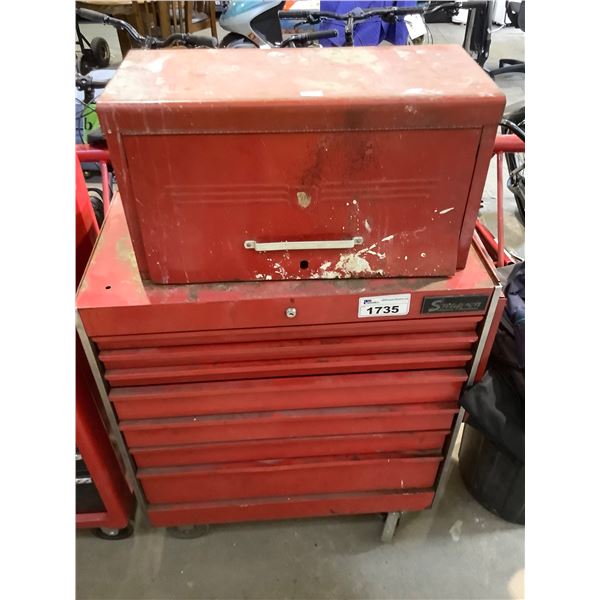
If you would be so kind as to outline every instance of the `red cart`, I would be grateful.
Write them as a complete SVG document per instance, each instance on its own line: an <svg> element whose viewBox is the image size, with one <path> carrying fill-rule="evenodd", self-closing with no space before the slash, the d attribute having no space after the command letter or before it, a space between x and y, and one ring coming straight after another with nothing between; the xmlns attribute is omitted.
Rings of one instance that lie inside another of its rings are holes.
<svg viewBox="0 0 600 600"><path fill-rule="evenodd" d="M76 524L78 528L93 528L96 535L108 539L120 539L130 536L133 530L130 523L135 505L131 490L125 480L122 467L110 441L107 429L103 421L105 417L89 365L79 339L76 341L76 503L77 509ZM77 147L76 168L76 280L79 284L98 235L98 227L88 194L80 162L90 158L89 148ZM104 151L95 154L91 159L100 162L105 183L104 198L108 201L107 169L108 153Z"/></svg>

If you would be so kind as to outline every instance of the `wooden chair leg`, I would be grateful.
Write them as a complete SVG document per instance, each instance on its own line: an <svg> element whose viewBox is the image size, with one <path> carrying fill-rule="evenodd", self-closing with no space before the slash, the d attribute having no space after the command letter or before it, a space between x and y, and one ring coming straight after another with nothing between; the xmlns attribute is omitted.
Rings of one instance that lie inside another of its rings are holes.
<svg viewBox="0 0 600 600"><path fill-rule="evenodd" d="M131 41L128 34L121 30L117 30L117 32L122 58L125 58L126 54L130 50L132 46Z"/></svg>
<svg viewBox="0 0 600 600"><path fill-rule="evenodd" d="M210 22L211 33L214 38L218 39L217 31L216 16L216 8L214 2L210 2L209 16Z"/></svg>
<svg viewBox="0 0 600 600"><path fill-rule="evenodd" d="M161 2L157 2L158 6L159 14L159 20L162 38L167 38L171 33L170 19L168 2L164 1L159 1Z"/></svg>

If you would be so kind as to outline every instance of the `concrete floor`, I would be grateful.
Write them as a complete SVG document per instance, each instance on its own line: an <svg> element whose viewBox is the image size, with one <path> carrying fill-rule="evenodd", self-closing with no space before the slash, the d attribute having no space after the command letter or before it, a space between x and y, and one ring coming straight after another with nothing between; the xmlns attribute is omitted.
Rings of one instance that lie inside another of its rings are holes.
<svg viewBox="0 0 600 600"><path fill-rule="evenodd" d="M163 529L151 529L138 521L134 537L115 542L99 540L86 531L77 532L77 599L189 599L193 598L248 599L400 599L479 599L523 598L524 528L505 523L477 504L464 487L457 468L455 451L454 462L446 490L435 509L409 515L399 527L394 541L388 545L380 544L379 537L383 521L379 515L215 526L206 537L193 540L172 539ZM519 31L506 28L494 33L488 67L495 67L500 57L524 58L524 35ZM515 216L515 205L510 192L505 191L507 247L524 257L524 229ZM483 198L482 220L495 232L495 169L492 164ZM465 32L461 25L431 25L435 43L460 43ZM498 80L511 105L524 97L523 75L510 75ZM91 35L103 34L111 44L115 64L120 60L116 35L108 28L86 26Z"/></svg>
<svg viewBox="0 0 600 600"><path fill-rule="evenodd" d="M383 520L380 515L371 515L213 526L206 537L190 540L173 539L164 529L153 529L138 523L134 536L126 540L104 542L85 530L77 533L77 600L106 599L117 600L150 599L298 599L479 599L523 598L524 528L506 523L481 507L466 491L454 461L447 487L438 506L430 510L406 515L391 544L383 544L379 541Z"/></svg>

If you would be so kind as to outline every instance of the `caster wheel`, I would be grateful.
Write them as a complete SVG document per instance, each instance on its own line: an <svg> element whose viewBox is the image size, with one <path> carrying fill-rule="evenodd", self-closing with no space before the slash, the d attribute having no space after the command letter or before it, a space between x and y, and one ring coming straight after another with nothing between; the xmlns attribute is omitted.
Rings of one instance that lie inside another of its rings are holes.
<svg viewBox="0 0 600 600"><path fill-rule="evenodd" d="M128 524L128 526L122 529L108 528L98 528L92 529L92 534L101 539L108 540L117 540L126 539L130 537L133 533L134 529L132 524Z"/></svg>
<svg viewBox="0 0 600 600"><path fill-rule="evenodd" d="M103 223L104 219L104 205L103 201L102 192L94 188L88 189L88 190L88 191L93 210L95 215L98 226L101 227Z"/></svg>
<svg viewBox="0 0 600 600"><path fill-rule="evenodd" d="M80 59L79 66L79 71L81 75L85 75L94 69L95 64L92 58L87 56L83 54Z"/></svg>
<svg viewBox="0 0 600 600"><path fill-rule="evenodd" d="M402 513L398 512L389 512L386 516L381 536L381 541L384 543L390 543L393 539L397 526L401 518Z"/></svg>
<svg viewBox="0 0 600 600"><path fill-rule="evenodd" d="M110 49L108 43L105 39L100 37L92 38L90 45L92 53L96 63L99 68L104 68L108 66L110 62Z"/></svg>
<svg viewBox="0 0 600 600"><path fill-rule="evenodd" d="M180 539L193 539L205 536L209 530L209 525L205 524L201 525L186 525L174 527L168 527L167 530L170 535L175 538Z"/></svg>

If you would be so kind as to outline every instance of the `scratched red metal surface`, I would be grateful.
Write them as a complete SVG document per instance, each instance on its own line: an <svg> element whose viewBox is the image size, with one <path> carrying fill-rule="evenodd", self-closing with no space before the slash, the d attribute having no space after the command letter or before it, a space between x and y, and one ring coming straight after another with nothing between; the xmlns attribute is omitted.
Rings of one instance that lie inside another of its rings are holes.
<svg viewBox="0 0 600 600"><path fill-rule="evenodd" d="M203 383L140 386L113 388L109 394L120 419L137 419L267 411L283 409L319 408L341 406L360 406L380 404L383 398L386 404L405 404L425 402L451 402L456 400L467 377L466 371L460 369L436 370L426 371L410 371L272 378L261 380L223 381Z"/></svg>
<svg viewBox="0 0 600 600"><path fill-rule="evenodd" d="M340 373L373 372L407 370L456 368L464 366L472 359L471 351L441 351L433 352L374 354L290 359L286 360L270 360L218 363L210 362L179 366L108 369L104 376L113 387L192 382L240 380L257 379L273 377L320 375Z"/></svg>
<svg viewBox="0 0 600 600"><path fill-rule="evenodd" d="M454 416L458 411L457 401L450 403L432 403L408 405L330 408L297 410L282 410L265 413L224 414L194 417L121 421L120 427L129 446L152 446L265 439L327 435L349 435L363 433L375 433L409 431L449 430Z"/></svg>
<svg viewBox="0 0 600 600"><path fill-rule="evenodd" d="M436 46L408 47L302 49L241 54L232 49L186 53L175 50L130 52L98 103L98 111L116 169L141 274L163 284L232 281L361 277L432 276L449 275L464 267L498 123L506 100L500 90L460 47ZM352 240L355 236L364 240L349 248L257 251L243 247L246 240L261 243Z"/></svg>
<svg viewBox="0 0 600 600"><path fill-rule="evenodd" d="M490 296L494 283L487 259L477 247L471 245L466 266L451 277L354 280L277 281L184 285L158 285L141 279L124 215L120 197L116 194L77 295L77 305L88 334L92 337L225 330L258 327L284 328L312 325L352 324L366 332L369 327L380 328L382 322L392 322L394 317L358 318L358 301L359 297L411 293L409 314L394 320L465 318L461 315L427 315L420 313L423 297L453 294L474 294ZM296 316L292 319L285 317L288 307L296 308ZM483 309L464 316L484 315Z"/></svg>
<svg viewBox="0 0 600 600"><path fill-rule="evenodd" d="M260 327L231 330L175 332L163 332L155 334L96 336L94 340L101 350L144 348L157 348L167 346L184 346L196 344L233 344L241 342L317 339L345 336L409 334L419 333L474 332L483 317L478 316L455 316L433 320L423 319L411 319L403 321L392 321L388 320L365 323L306 325L298 327Z"/></svg>
<svg viewBox="0 0 600 600"><path fill-rule="evenodd" d="M140 469L138 474L150 503L190 502L232 499L333 493L391 489L424 489L432 487L442 457L406 457L399 453L389 453L376 458L357 455L348 456L289 459L184 467Z"/></svg>
<svg viewBox="0 0 600 600"><path fill-rule="evenodd" d="M380 453L400 452L425 453L440 455L447 436L446 431L422 431L403 433L378 433L337 436L303 437L199 444L132 448L131 452L138 467L167 467L185 465L216 463L224 463L281 458L292 458L318 456L334 456L354 453L376 455Z"/></svg>
<svg viewBox="0 0 600 600"><path fill-rule="evenodd" d="M157 526L168 526L192 523L218 523L283 519L316 516L326 516L350 514L379 513L395 511L416 511L425 509L431 506L434 496L434 491L414 492L407 492L399 490L337 494L321 494L310 496L301 496L220 501L201 503L190 503L151 505L148 512L151 523Z"/></svg>
<svg viewBox="0 0 600 600"><path fill-rule="evenodd" d="M202 363L217 363L312 357L325 357L351 355L450 350L469 350L478 337L475 332L448 332L444 334L434 333L324 338L308 340L287 340L276 342L247 342L243 343L190 345L185 347L128 349L102 351L99 357L108 369L127 369L141 367L181 366Z"/></svg>

